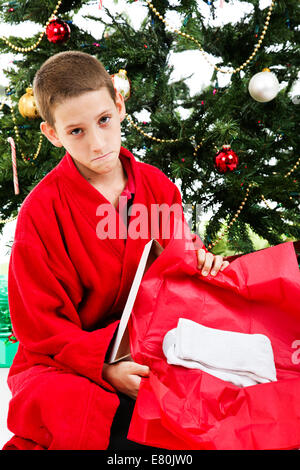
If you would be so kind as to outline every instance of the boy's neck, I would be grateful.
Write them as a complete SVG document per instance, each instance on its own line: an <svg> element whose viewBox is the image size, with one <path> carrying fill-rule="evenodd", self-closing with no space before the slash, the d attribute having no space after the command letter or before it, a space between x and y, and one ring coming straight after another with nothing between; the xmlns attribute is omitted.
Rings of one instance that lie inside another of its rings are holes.
<svg viewBox="0 0 300 470"><path fill-rule="evenodd" d="M83 177L116 207L117 207L118 203L118 199L120 195L123 191L126 186L128 178L122 164L119 158L117 166L111 171L107 173L102 174L98 174L90 171L84 167L81 166L77 161L73 160L76 167Z"/></svg>
<svg viewBox="0 0 300 470"><path fill-rule="evenodd" d="M88 182L94 186L106 188L108 189L111 188L111 189L119 187L123 184L127 182L127 178L120 159L119 158L118 163L115 168L108 172L107 173L99 174L90 170L75 160L73 159L75 165L80 173Z"/></svg>
<svg viewBox="0 0 300 470"><path fill-rule="evenodd" d="M127 179L126 174L121 163L120 159L118 165L110 172L98 175L99 174L90 174L85 177L93 186L101 188L102 187L108 189L106 190L113 189L117 189L125 183L126 185Z"/></svg>

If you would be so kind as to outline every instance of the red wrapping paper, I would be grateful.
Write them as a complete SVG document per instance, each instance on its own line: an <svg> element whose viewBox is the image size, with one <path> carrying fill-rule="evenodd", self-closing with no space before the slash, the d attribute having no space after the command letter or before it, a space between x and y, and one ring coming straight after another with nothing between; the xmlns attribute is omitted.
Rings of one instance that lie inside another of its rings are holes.
<svg viewBox="0 0 300 470"><path fill-rule="evenodd" d="M142 379L129 431L128 438L140 443L168 449L225 449L243 450L266 449L293 449L300 446L300 275L294 248L290 242L239 257L215 277L202 277L197 267L196 251L187 250L185 240L173 239L146 273L141 283L129 324L131 350L134 361L150 366L150 377ZM241 388L217 378L203 371L167 364L162 349L163 336L171 329L176 328L179 317L188 318L209 327L245 333L260 333L268 336L272 344L277 375L276 382Z"/></svg>

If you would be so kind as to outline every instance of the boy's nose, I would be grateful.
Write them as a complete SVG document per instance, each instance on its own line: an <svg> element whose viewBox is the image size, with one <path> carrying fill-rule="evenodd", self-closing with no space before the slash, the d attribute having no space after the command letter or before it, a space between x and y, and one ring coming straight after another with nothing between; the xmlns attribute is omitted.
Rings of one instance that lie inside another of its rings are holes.
<svg viewBox="0 0 300 470"><path fill-rule="evenodd" d="M91 151L95 154L97 154L102 155L101 151L105 149L103 147L104 141L103 143L103 138L101 135L101 131L98 127L98 129L94 130L91 131L90 136L90 141Z"/></svg>

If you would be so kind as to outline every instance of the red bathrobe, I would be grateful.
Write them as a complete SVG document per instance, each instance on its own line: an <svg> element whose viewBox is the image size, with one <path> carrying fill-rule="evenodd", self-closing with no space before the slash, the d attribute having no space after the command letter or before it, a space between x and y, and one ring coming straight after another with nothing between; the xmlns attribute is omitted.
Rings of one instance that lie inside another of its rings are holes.
<svg viewBox="0 0 300 470"><path fill-rule="evenodd" d="M19 347L8 377L8 384L12 393L8 416L8 429L15 434L2 449L107 449L111 425L119 403L119 399L114 388L102 378L102 369L106 354L119 322L144 246L151 238L149 221L148 237L133 239L129 235L125 243L124 239L100 239L97 235L97 227L102 217L97 210L100 205L108 202L78 171L70 155L67 153L61 161L34 189L25 200L19 214L10 260L8 285L10 309L14 333L19 341ZM151 214L150 204L181 204L181 196L176 186L158 168L136 161L128 150L121 148L120 159L131 166L135 187L134 204L145 204ZM158 241L165 247L169 240L158 237ZM117 230L119 226L119 214L115 211Z"/></svg>

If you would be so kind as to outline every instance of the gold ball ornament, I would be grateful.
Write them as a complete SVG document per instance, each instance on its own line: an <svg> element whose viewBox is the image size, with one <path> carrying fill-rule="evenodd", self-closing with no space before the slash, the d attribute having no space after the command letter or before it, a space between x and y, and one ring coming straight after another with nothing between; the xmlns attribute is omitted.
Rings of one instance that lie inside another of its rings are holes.
<svg viewBox="0 0 300 470"><path fill-rule="evenodd" d="M30 87L26 89L26 93L20 98L18 106L20 114L25 118L33 119L39 117L39 114L34 96L33 95L33 91Z"/></svg>
<svg viewBox="0 0 300 470"><path fill-rule="evenodd" d="M131 84L129 79L127 76L127 71L121 68L117 74L110 75L115 88L124 98L125 102L129 99L131 92Z"/></svg>

